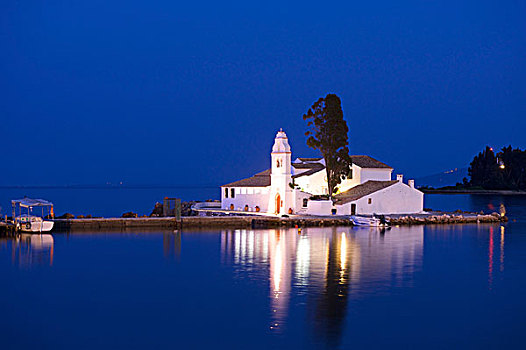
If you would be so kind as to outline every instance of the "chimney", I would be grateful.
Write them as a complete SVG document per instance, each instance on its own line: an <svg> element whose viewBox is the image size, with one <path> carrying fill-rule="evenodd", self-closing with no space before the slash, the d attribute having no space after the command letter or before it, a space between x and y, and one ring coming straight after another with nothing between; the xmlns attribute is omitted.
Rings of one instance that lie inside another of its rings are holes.
<svg viewBox="0 0 526 350"><path fill-rule="evenodd" d="M408 183L409 187L413 188L415 187L414 184L414 179L410 179L412 180L408 180Z"/></svg>
<svg viewBox="0 0 526 350"><path fill-rule="evenodd" d="M403 174L397 174L397 181L402 182L403 182Z"/></svg>

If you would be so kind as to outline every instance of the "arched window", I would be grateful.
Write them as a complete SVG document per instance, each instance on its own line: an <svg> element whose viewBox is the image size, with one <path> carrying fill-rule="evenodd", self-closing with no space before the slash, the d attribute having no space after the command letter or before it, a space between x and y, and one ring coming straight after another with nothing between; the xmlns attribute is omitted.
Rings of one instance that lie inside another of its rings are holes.
<svg viewBox="0 0 526 350"><path fill-rule="evenodd" d="M225 188L225 198L228 198L229 196L229 192L228 188Z"/></svg>

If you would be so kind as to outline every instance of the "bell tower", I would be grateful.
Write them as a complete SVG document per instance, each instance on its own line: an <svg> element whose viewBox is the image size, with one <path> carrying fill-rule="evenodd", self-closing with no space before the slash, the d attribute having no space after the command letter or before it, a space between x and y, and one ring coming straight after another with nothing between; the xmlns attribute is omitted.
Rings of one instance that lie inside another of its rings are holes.
<svg viewBox="0 0 526 350"><path fill-rule="evenodd" d="M291 151L286 133L281 128L275 138L274 144L272 148L271 157L271 186L268 210L270 213L281 214L287 214L289 208L293 203L291 202L292 196L292 189L289 184L292 183L291 168Z"/></svg>

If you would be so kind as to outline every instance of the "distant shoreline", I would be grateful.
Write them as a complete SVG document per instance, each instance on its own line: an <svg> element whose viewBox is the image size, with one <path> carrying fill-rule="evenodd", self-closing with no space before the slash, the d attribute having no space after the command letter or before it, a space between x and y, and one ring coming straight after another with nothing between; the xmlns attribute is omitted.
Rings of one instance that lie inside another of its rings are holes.
<svg viewBox="0 0 526 350"><path fill-rule="evenodd" d="M502 190L469 190L463 189L459 190L447 189L418 189L426 194L487 194L510 195L526 195L526 191Z"/></svg>
<svg viewBox="0 0 526 350"><path fill-rule="evenodd" d="M2 185L0 189L163 189L167 188L180 189L212 189L219 188L219 186L213 185L26 185Z"/></svg>

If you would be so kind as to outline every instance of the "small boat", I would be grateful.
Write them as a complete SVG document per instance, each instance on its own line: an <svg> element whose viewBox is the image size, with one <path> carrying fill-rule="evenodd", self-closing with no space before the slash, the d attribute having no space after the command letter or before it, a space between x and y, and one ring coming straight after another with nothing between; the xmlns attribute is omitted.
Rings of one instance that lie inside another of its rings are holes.
<svg viewBox="0 0 526 350"><path fill-rule="evenodd" d="M11 201L12 205L14 222L17 228L18 229L23 232L35 233L48 232L52 230L54 222L49 220L45 220L44 209L46 209L47 215L46 217L53 217L53 203L42 199L33 199L25 197L25 198ZM35 215L39 210L42 214L41 216Z"/></svg>
<svg viewBox="0 0 526 350"><path fill-rule="evenodd" d="M389 222L385 219L385 216L381 215L380 216L364 217L355 216L351 216L351 220L355 226L381 227L387 227L389 226Z"/></svg>

